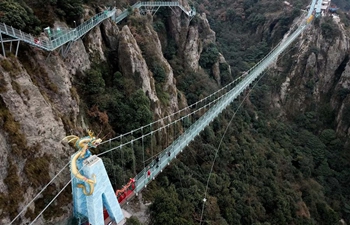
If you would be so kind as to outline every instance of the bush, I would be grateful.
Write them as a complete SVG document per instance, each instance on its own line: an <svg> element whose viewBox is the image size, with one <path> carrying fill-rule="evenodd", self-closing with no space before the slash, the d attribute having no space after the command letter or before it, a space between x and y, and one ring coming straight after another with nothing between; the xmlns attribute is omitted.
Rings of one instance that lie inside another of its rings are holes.
<svg viewBox="0 0 350 225"><path fill-rule="evenodd" d="M86 72L86 77L85 81L84 90L86 93L90 95L101 94L104 92L105 86L105 82L102 76L102 73L97 69L90 69L90 70Z"/></svg>
<svg viewBox="0 0 350 225"><path fill-rule="evenodd" d="M223 85L223 86L233 81L233 78L231 74L229 69L229 65L226 63L220 63L219 66L221 78L221 85Z"/></svg>
<svg viewBox="0 0 350 225"><path fill-rule="evenodd" d="M4 74L0 74L0 93L6 92L8 90L7 85L7 83L3 75Z"/></svg>
<svg viewBox="0 0 350 225"><path fill-rule="evenodd" d="M17 214L18 207L19 203L23 201L24 199L24 194L23 190L24 190L21 185L20 178L18 175L18 169L15 163L10 160L9 165L7 172L8 171L6 178L4 180L9 192L7 195L2 195L4 194L0 193L0 208L2 208L3 213L8 213L11 218L14 218Z"/></svg>
<svg viewBox="0 0 350 225"><path fill-rule="evenodd" d="M28 7L25 3L25 2L20 1L20 2L12 0L2 0L4 1L0 1L0 22L6 23L6 24L22 30L24 31L33 33L33 31L37 30L39 30L35 28L40 25L40 21L33 13L32 9Z"/></svg>
<svg viewBox="0 0 350 225"><path fill-rule="evenodd" d="M158 20L154 22L153 25L153 29L157 32L166 32L165 26L163 22L160 20Z"/></svg>
<svg viewBox="0 0 350 225"><path fill-rule="evenodd" d="M50 158L46 155L44 155L44 156L36 158L28 158L24 167L24 171L31 184L30 186L38 187L44 185L48 182L50 181L49 170L50 161L49 160Z"/></svg>
<svg viewBox="0 0 350 225"><path fill-rule="evenodd" d="M164 56L167 60L171 60L172 59L176 56L177 50L177 48L176 43L174 39L169 39L166 47L164 51Z"/></svg>
<svg viewBox="0 0 350 225"><path fill-rule="evenodd" d="M165 69L157 62L154 62L152 67L153 76L156 82L160 82L161 83L165 81L167 76L166 73Z"/></svg>
<svg viewBox="0 0 350 225"><path fill-rule="evenodd" d="M334 22L332 18L326 18L322 24L321 22L321 28L322 34L326 40L332 40L334 37L339 36L340 32L338 27Z"/></svg>
<svg viewBox="0 0 350 225"><path fill-rule="evenodd" d="M211 43L205 48L201 54L199 62L200 66L205 69L211 69L211 68L216 61L217 61L219 56L219 52L216 45L212 43Z"/></svg>
<svg viewBox="0 0 350 225"><path fill-rule="evenodd" d="M5 104L2 99L1 97L0 100L0 122L3 126L3 130L7 133L8 137L9 142L10 140L12 153L17 156L21 156L23 152L27 149L27 142L26 137L21 131L19 122L15 121L15 119L12 115L11 112L7 109Z"/></svg>
<svg viewBox="0 0 350 225"><path fill-rule="evenodd" d="M260 25L263 25L266 19L264 15L259 13L257 14L252 14L248 17L248 21L247 24L250 25L250 28L255 29Z"/></svg>
<svg viewBox="0 0 350 225"><path fill-rule="evenodd" d="M143 224L139 221L137 217L133 216L129 217L131 218L127 218L126 223L126 225L140 225Z"/></svg>
<svg viewBox="0 0 350 225"><path fill-rule="evenodd" d="M344 104L344 105L342 113L342 118L343 122L347 125L350 125L350 103L348 103Z"/></svg>
<svg viewBox="0 0 350 225"><path fill-rule="evenodd" d="M13 66L11 62L8 60L4 59L0 61L0 66L3 67L4 70L8 72L12 71L13 70Z"/></svg>
<svg viewBox="0 0 350 225"><path fill-rule="evenodd" d="M83 5L82 7L83 1L81 0L57 0L57 5L56 14L57 12L60 16L65 18L67 22L68 21L74 21L79 19L83 13Z"/></svg>

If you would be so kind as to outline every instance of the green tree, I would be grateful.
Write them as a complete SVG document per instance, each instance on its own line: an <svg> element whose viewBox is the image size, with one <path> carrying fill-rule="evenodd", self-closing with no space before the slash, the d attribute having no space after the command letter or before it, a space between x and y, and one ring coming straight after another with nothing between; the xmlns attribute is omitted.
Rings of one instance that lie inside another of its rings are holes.
<svg viewBox="0 0 350 225"><path fill-rule="evenodd" d="M339 216L330 206L325 203L317 203L317 205L316 205L319 216L321 217L319 223L320 221L320 224L328 225L331 224L337 224L339 221Z"/></svg>
<svg viewBox="0 0 350 225"><path fill-rule="evenodd" d="M219 52L216 45L212 43L211 43L206 47L204 48L202 53L201 54L199 62L200 66L206 69L211 69L211 68L216 61L217 61L219 56Z"/></svg>
<svg viewBox="0 0 350 225"><path fill-rule="evenodd" d="M56 12L60 17L65 18L66 21L73 21L77 20L82 16L83 12L83 0L57 0L56 7Z"/></svg>
<svg viewBox="0 0 350 225"><path fill-rule="evenodd" d="M89 95L96 95L101 94L104 92L105 88L105 82L102 76L102 73L97 69L93 68L86 72L86 74L84 88L85 93Z"/></svg>
<svg viewBox="0 0 350 225"><path fill-rule="evenodd" d="M138 217L132 216L129 218L127 218L126 223L126 225L142 225L142 223L136 218Z"/></svg>
<svg viewBox="0 0 350 225"><path fill-rule="evenodd" d="M153 62L152 67L153 76L156 82L160 82L161 83L165 81L167 76L166 72L163 66L158 62Z"/></svg>
<svg viewBox="0 0 350 225"><path fill-rule="evenodd" d="M8 0L2 0L4 1L0 1L0 22L2 22L21 30L32 33L36 33L40 32L40 20L33 14L33 10L29 7L28 7L26 3L22 1Z"/></svg>
<svg viewBox="0 0 350 225"><path fill-rule="evenodd" d="M321 24L321 28L322 34L323 35L325 39L331 40L335 37L340 35L340 31L338 27L334 22L332 18L325 18Z"/></svg>
<svg viewBox="0 0 350 225"><path fill-rule="evenodd" d="M158 190L155 196L153 203L150 207L151 212L150 217L152 225L165 225L163 224L172 225L179 225L186 224L191 225L193 223L184 219L181 213L182 206L177 194L174 186L172 185L166 189L166 190L162 188Z"/></svg>

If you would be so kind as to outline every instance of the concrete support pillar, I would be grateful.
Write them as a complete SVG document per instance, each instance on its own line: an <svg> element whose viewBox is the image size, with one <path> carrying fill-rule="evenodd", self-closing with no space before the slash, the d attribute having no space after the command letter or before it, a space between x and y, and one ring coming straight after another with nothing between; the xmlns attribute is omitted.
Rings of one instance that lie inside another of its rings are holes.
<svg viewBox="0 0 350 225"><path fill-rule="evenodd" d="M94 155L82 160L78 160L77 165L79 170L81 174L90 179L92 179L95 174L96 178L96 183L94 186L94 191L92 195L88 196L84 195L81 188L79 188L76 186L79 182L86 186L88 192L90 191L89 186L84 182L75 178L73 174L71 174L72 178L73 178L72 183L73 201L74 209L74 215L78 217L80 216L87 217L90 224L97 225L104 225L103 210L105 207L111 219L117 223L119 223L124 220L124 216L114 191L111 184L105 168L103 163L101 159L95 155Z"/></svg>

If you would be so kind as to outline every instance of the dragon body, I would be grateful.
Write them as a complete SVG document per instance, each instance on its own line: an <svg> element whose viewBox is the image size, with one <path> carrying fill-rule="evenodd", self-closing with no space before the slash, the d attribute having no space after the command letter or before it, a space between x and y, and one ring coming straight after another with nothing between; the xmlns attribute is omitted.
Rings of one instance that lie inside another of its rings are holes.
<svg viewBox="0 0 350 225"><path fill-rule="evenodd" d="M94 190L94 186L96 182L96 178L94 174L92 179L90 179L86 177L80 173L77 164L78 160L82 160L86 158L91 155L89 148L95 148L103 141L99 138L96 138L91 131L88 131L89 136L88 136L81 138L77 137L79 136L72 135L68 136L63 139L64 140L68 141L68 143L74 143L74 145L78 150L78 152L72 157L70 165L72 174L78 179L84 182L84 183L77 184L77 188L82 188L83 193L88 196L93 194ZM88 192L86 187L85 184L89 185L89 192Z"/></svg>

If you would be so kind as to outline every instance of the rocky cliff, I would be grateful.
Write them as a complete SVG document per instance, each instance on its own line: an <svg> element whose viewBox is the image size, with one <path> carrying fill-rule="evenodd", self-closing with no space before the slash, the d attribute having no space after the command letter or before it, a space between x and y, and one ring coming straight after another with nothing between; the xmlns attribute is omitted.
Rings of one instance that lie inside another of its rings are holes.
<svg viewBox="0 0 350 225"><path fill-rule="evenodd" d="M83 39L72 43L67 56L63 58L58 51L49 53L40 50L33 47L21 46L19 57L10 56L6 58L0 55L0 112L1 116L0 141L0 224L8 224L17 214L46 184L56 173L68 163L70 156L75 150L60 141L68 134L85 135L84 131L89 125L91 119L84 102L84 98L75 85L84 81L85 77L85 71L89 70L93 64L109 64L113 69L112 73L118 71L124 78L131 79L137 88L141 88L151 102L151 108L155 119L168 115L187 105L184 95L178 90L172 66L164 56L164 49L167 43L161 41L159 35L154 29L152 15L141 16L135 11L128 21L118 25L108 20L88 33ZM215 41L215 34L210 28L206 19L205 15L198 15L194 24L178 9L174 11L167 9L170 16L167 21L168 32L173 38L178 46L177 55L183 63L182 67L187 70L197 71L201 69L198 63L203 47ZM65 170L64 175L59 177L19 218L15 223L20 224L33 220L45 205L69 179L69 171ZM39 223L61 220L71 213L70 194L68 190L60 200L54 204L56 209L44 214ZM154 76L155 61L165 74L160 83ZM227 63L221 56L213 69L216 79L220 79L220 70L217 63ZM164 101L158 96L160 92L167 93L167 101ZM91 9L86 8L86 20L91 14ZM188 7L188 3L184 0L183 4ZM112 53L114 57L110 57L108 53ZM65 26L63 23L55 26Z"/></svg>
<svg viewBox="0 0 350 225"><path fill-rule="evenodd" d="M282 82L278 90L271 99L275 106L281 109L284 116L293 117L302 114L307 114L312 117L316 111L320 116L313 118L319 122L334 128L338 134L344 137L348 137L349 133L348 111L349 109L349 68L348 64L349 60L349 31L340 20L338 16L329 15L317 20L303 33L298 42L293 45L283 56L278 62L274 72L274 77Z"/></svg>

